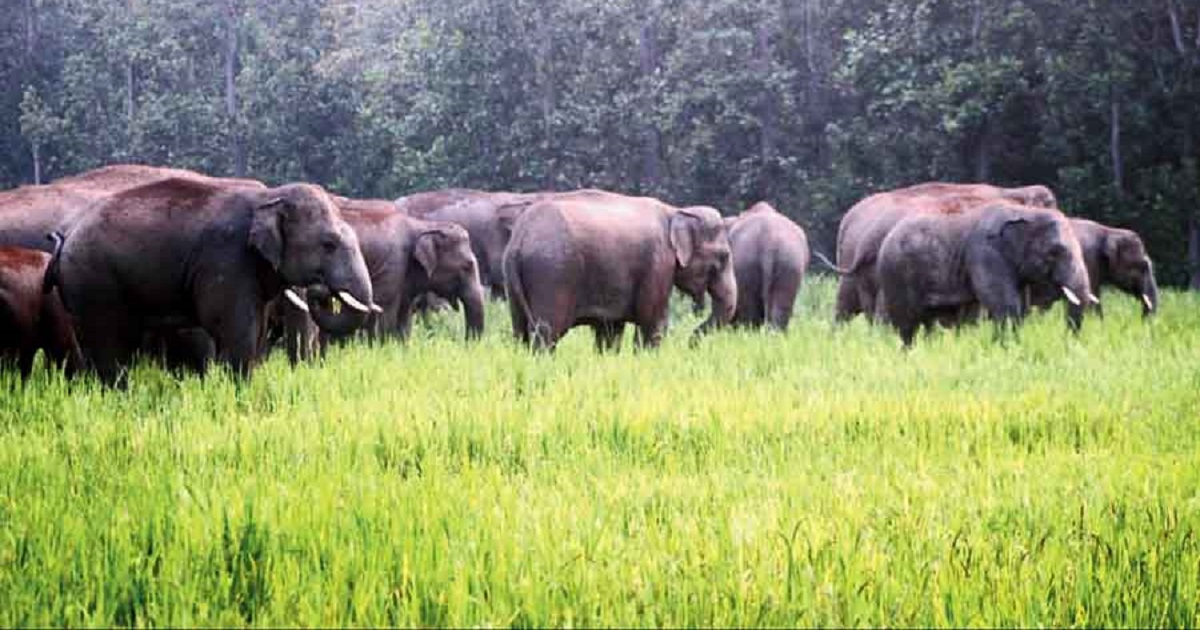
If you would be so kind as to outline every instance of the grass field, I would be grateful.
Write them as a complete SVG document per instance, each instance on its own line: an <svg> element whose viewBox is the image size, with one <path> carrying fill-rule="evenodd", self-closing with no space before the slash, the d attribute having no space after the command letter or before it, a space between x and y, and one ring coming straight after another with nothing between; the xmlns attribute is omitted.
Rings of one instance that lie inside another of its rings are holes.
<svg viewBox="0 0 1200 630"><path fill-rule="evenodd" d="M685 625L1200 626L1200 302L1195 296L1166 292L1158 319L1144 325L1131 298L1108 294L1105 321L1090 319L1078 339L1067 335L1060 313L1032 319L1015 342L996 344L988 327L934 335L904 354L894 333L859 323L835 330L830 321L832 284L809 284L790 334L721 333L690 350L684 333L696 322L680 310L669 341L658 352L597 356L586 330L573 332L553 356L533 356L509 341L506 310L491 308L486 339L471 346L457 340L460 323L449 317L419 331L408 345L339 348L321 365L292 370L278 355L240 387L222 373L177 381L152 368L139 368L127 393L42 374L25 389L8 373L0 386L0 626L227 625L681 626Z"/></svg>

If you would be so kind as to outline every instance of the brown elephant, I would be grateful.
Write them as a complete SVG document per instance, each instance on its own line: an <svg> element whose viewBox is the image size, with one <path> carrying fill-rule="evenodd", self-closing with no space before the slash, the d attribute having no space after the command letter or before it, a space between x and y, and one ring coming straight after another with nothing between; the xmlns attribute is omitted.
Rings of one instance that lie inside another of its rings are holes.
<svg viewBox="0 0 1200 630"><path fill-rule="evenodd" d="M706 207L676 208L652 198L637 198L597 191L582 191L557 196L533 205L518 220L502 263L515 336L535 348L552 348L569 329L577 325L590 325L595 332L597 348L602 351L618 347L626 322L638 326L640 345L656 348L665 333L672 285L694 298L707 291L712 298L713 312L697 333L729 323L736 309L737 289L727 231L717 210Z"/></svg>
<svg viewBox="0 0 1200 630"><path fill-rule="evenodd" d="M879 287L876 269L876 263L881 245L891 230L902 220L914 214L956 214L995 200L1004 200L1028 206L1057 209L1057 201L1053 193L1045 186L1030 186L1018 188L1003 188L982 184L957 184L933 182L873 195L859 202L846 213L839 226L837 241L837 265L832 267L842 275L836 298L836 320L845 322L861 312L874 318Z"/></svg>
<svg viewBox="0 0 1200 630"><path fill-rule="evenodd" d="M1138 299L1142 303L1143 316L1149 316L1157 312L1159 296L1151 260L1140 237L1134 231L1110 227L1087 219L1073 218L1069 220L1080 244L1089 275L1091 290L1094 295L1101 296L1103 287L1112 286ZM1030 306L1047 309L1063 295L1053 285L1036 285L1030 287ZM1103 314L1100 305L1096 305L1099 316Z"/></svg>
<svg viewBox="0 0 1200 630"><path fill-rule="evenodd" d="M146 330L201 327L213 339L218 356L239 375L249 375L263 347L267 304L293 286L321 286L353 308L366 312L373 299L369 276L354 233L328 195L319 186L294 184L272 189L233 188L191 179L172 178L117 193L86 214L69 233L54 280L61 287L65 305L75 318L85 360L107 384L119 380Z"/></svg>
<svg viewBox="0 0 1200 630"><path fill-rule="evenodd" d="M378 312L368 315L343 309L335 313L326 296L319 291L308 290L308 306L317 327L325 338L344 338L360 328L366 328L372 336L394 334L406 339L410 332L417 299L429 293L463 305L467 339L479 337L484 331L484 291L479 277L478 266L466 230L453 223L421 220L398 211L391 202L376 200L358 200L336 197L336 202L345 221L355 230L370 276ZM289 333L289 339L304 337Z"/></svg>
<svg viewBox="0 0 1200 630"><path fill-rule="evenodd" d="M810 256L807 238L803 229L765 202L760 202L738 216L725 219L731 245L738 291L737 306L732 324L747 326L760 326L765 323L778 330L787 330L798 293L808 268Z"/></svg>
<svg viewBox="0 0 1200 630"><path fill-rule="evenodd" d="M957 314L977 303L994 321L1000 324L1018 323L1024 317L1023 287L1032 283L1053 285L1073 303L1069 311L1072 328L1077 331L1082 322L1084 300L1099 303L1090 290L1089 279L1081 248L1066 217L1061 212L1004 202L994 202L957 214L916 214L902 220L890 231L880 250L878 264L882 310L900 334L905 345L909 347L919 326L929 327L946 313Z"/></svg>
<svg viewBox="0 0 1200 630"><path fill-rule="evenodd" d="M0 247L0 355L9 360L15 360L24 379L30 375L36 354L40 350L46 355L46 363L63 367L70 373L81 367L81 357L72 322L60 299L57 289L45 286L46 273L53 256L43 251L12 247Z"/></svg>
<svg viewBox="0 0 1200 630"><path fill-rule="evenodd" d="M546 197L546 193L519 193L489 192L465 189L450 189L419 193L398 199L395 203L397 208L413 217L434 221L445 221L461 225L469 234L472 249L478 262L481 281L494 299L504 298L504 281L502 267L502 258L510 238L513 225L522 212L535 202Z"/></svg>
<svg viewBox="0 0 1200 630"><path fill-rule="evenodd" d="M171 178L186 179L238 188L265 189L265 185L254 180L231 178L214 178L189 170L126 164L103 167L41 185L24 186L0 193L0 244L52 252L51 246L46 237L53 232L67 233L87 213L88 209L114 194L139 186Z"/></svg>

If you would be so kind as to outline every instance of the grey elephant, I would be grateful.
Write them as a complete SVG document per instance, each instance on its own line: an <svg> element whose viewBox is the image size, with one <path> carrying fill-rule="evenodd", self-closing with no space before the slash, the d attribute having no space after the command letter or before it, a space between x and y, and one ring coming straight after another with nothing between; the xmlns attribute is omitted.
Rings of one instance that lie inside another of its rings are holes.
<svg viewBox="0 0 1200 630"><path fill-rule="evenodd" d="M264 344L267 304L294 286L322 285L352 308L368 311L373 298L369 276L353 230L342 220L340 211L325 192L314 185L294 184L272 189L236 189L190 179L171 178L114 194L80 220L68 235L53 280L60 287L67 310L74 315L84 358L106 384L119 382L146 330L201 327L213 340L220 359L241 376L250 374Z"/></svg>
<svg viewBox="0 0 1200 630"><path fill-rule="evenodd" d="M1044 186L1030 186L1015 188L1004 188L983 184L958 184L933 182L873 195L859 202L846 213L839 226L837 241L837 263L829 265L841 275L836 301L836 320L846 321L861 313L872 319L878 314L876 304L879 288L876 265L881 245L892 229L902 220L914 214L956 214L992 201L1003 200L1029 206L1056 209L1057 200L1052 192Z"/></svg>
<svg viewBox="0 0 1200 630"><path fill-rule="evenodd" d="M46 365L64 368L69 374L81 367L82 362L71 319L62 304L57 290L45 287L45 277L54 255L41 251L15 247L0 247L0 358L15 360L23 380L31 375L36 353L44 352ZM56 237L60 248L62 238Z"/></svg>
<svg viewBox="0 0 1200 630"><path fill-rule="evenodd" d="M731 245L738 291L737 306L732 324L746 326L760 326L764 324L778 330L786 330L791 319L796 299L808 268L810 255L807 237L803 229L765 202L760 202L741 214L725 219Z"/></svg>
<svg viewBox="0 0 1200 630"><path fill-rule="evenodd" d="M484 291L479 277L478 266L466 230L453 223L421 220L398 211L391 202L379 200L359 200L337 197L336 201L344 219L355 231L368 268L376 302L375 313L370 315L344 308L335 313L323 292L309 290L307 301L312 319L326 340L344 338L363 327L373 336L392 335L408 338L417 300L423 294L431 293L462 305L467 339L481 336L485 326Z"/></svg>
<svg viewBox="0 0 1200 630"><path fill-rule="evenodd" d="M469 235L472 249L478 262L481 281L494 299L504 298L504 282L502 268L502 257L511 235L512 226L523 211L536 201L548 195L541 193L521 193L489 192L466 189L451 189L419 193L398 199L394 202L400 211L417 218L455 223L463 227Z"/></svg>
<svg viewBox="0 0 1200 630"><path fill-rule="evenodd" d="M1079 244L1066 217L1057 211L997 202L958 214L928 214L911 216L899 222L884 241L879 254L878 268L883 312L898 331L906 347L911 345L918 327L930 327L939 317L960 312L976 303L998 324L1018 323L1024 316L1023 287L1034 283L1054 286L1071 301L1068 320L1076 331L1081 325L1085 301L1098 302L1090 289L1088 273Z"/></svg>
<svg viewBox="0 0 1200 630"><path fill-rule="evenodd" d="M556 196L533 205L518 220L502 263L515 336L534 348L552 348L571 327L584 324L594 329L597 348L602 351L618 348L626 323L637 326L639 345L656 348L665 333L668 317L668 303L673 285L694 298L707 291L712 299L712 313L696 333L729 323L736 309L737 289L727 231L717 210L706 207L675 208L653 198L638 198L598 191L584 191Z"/></svg>
<svg viewBox="0 0 1200 630"><path fill-rule="evenodd" d="M1140 237L1131 230L1113 228L1087 219L1073 218L1069 221L1080 244L1089 275L1091 290L1094 295L1101 296L1104 286L1111 286L1134 297L1141 303L1144 316L1150 316L1158 310L1159 295L1152 262ZM1048 285L1035 285L1030 287L1030 300L1032 307L1047 308L1063 296L1055 287ZM1103 315L1101 307L1097 305L1098 314Z"/></svg>

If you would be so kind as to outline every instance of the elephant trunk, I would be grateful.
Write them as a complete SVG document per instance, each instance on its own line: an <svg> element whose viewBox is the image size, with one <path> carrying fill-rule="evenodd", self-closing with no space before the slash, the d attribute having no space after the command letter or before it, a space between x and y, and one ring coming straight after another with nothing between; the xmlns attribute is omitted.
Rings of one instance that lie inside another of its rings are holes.
<svg viewBox="0 0 1200 630"><path fill-rule="evenodd" d="M483 335L485 320L484 291L481 284L476 280L469 283L460 296L460 300L463 306L466 334L468 340L478 339Z"/></svg>
<svg viewBox="0 0 1200 630"><path fill-rule="evenodd" d="M719 274L708 285L708 294L711 298L712 304L712 310L708 319L694 332L698 335L705 334L711 330L729 324L732 320L735 314L737 302L737 285L732 262L731 260Z"/></svg>
<svg viewBox="0 0 1200 630"><path fill-rule="evenodd" d="M1143 308L1143 317L1149 317L1153 315L1157 312L1159 304L1159 297L1158 288L1154 277L1152 273L1148 273L1142 284L1142 288L1140 298Z"/></svg>
<svg viewBox="0 0 1200 630"><path fill-rule="evenodd" d="M1072 332L1078 333L1081 329L1085 310L1100 303L1092 291L1086 268L1080 263L1070 266L1071 271L1067 277L1059 281L1060 290L1067 300L1066 309L1068 325Z"/></svg>
<svg viewBox="0 0 1200 630"><path fill-rule="evenodd" d="M351 334L365 326L373 314L359 310L342 303L342 299L330 294L323 286L320 290L312 289L308 290L308 302L312 319L323 332L335 337L343 337ZM335 300L339 303L335 309Z"/></svg>

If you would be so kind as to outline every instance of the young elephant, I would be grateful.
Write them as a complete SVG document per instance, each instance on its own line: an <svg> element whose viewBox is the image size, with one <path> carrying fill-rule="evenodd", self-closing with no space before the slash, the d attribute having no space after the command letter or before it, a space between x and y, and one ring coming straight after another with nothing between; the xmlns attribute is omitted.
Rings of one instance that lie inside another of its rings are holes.
<svg viewBox="0 0 1200 630"><path fill-rule="evenodd" d="M47 363L65 367L69 373L81 367L81 359L71 319L63 306L56 289L45 285L45 276L53 255L40 251L14 247L0 247L0 355L9 360L16 360L23 378L29 377L38 349L45 353Z"/></svg>
<svg viewBox="0 0 1200 630"><path fill-rule="evenodd" d="M1077 330L1082 320L1083 299L1098 302L1090 290L1088 274L1079 244L1066 218L1060 212L999 202L956 215L920 215L907 218L895 226L881 247L878 264L883 311L899 332L906 346L910 346L918 326L930 327L939 317L978 302L997 323L1017 322L1023 317L1022 290L1025 285L1037 283L1054 285L1073 303L1068 313L1072 328Z"/></svg>
<svg viewBox="0 0 1200 630"><path fill-rule="evenodd" d="M656 348L666 330L670 294L673 285L695 299L706 291L712 296L713 312L697 333L728 323L736 308L737 292L727 231L718 212L708 207L676 208L650 198L635 198L598 191L579 191L534 204L517 222L503 264L515 336L534 347L551 349L568 330L577 325L590 325L595 332L597 349L606 350L618 347L626 322L638 326L640 344Z"/></svg>
<svg viewBox="0 0 1200 630"><path fill-rule="evenodd" d="M1069 220L1080 244L1089 275L1092 294L1100 296L1104 286L1112 286L1138 299L1142 304L1143 316L1147 317L1155 313L1158 307L1158 290L1153 271L1153 265L1139 236L1133 231L1109 227L1086 219L1073 218ZM1061 297L1062 293L1052 286L1036 285L1030 288L1030 302L1033 307L1048 308ZM1101 307L1097 305L1098 314L1102 315Z"/></svg>
<svg viewBox="0 0 1200 630"><path fill-rule="evenodd" d="M958 214L980 205L998 201L1007 201L1028 206L1057 209L1057 201L1053 193L1045 186L1030 186L1015 188L1004 188L983 184L959 184L932 182L872 195L859 202L846 213L839 226L837 241L837 270L842 277L837 293L836 314L837 321L846 321L863 312L869 319L879 315L876 304L879 287L877 263L881 245L892 229L907 217L920 214Z"/></svg>
<svg viewBox="0 0 1200 630"><path fill-rule="evenodd" d="M361 313L344 311L335 314L319 294L308 299L313 319L324 334L334 338L344 337L365 325L372 334L394 334L408 338L417 299L428 292L463 305L467 339L479 337L484 331L484 292L479 275L478 265L466 230L456 224L422 220L398 211L391 202L374 200L356 200L338 197L336 201L345 220L356 232L370 275L378 310L369 323Z"/></svg>
<svg viewBox="0 0 1200 630"><path fill-rule="evenodd" d="M786 330L791 318L795 301L809 264L810 254L805 231L765 202L760 202L738 216L725 219L731 244L738 292L736 311L733 320L734 325L759 326L765 323L778 330Z"/></svg>
<svg viewBox="0 0 1200 630"><path fill-rule="evenodd" d="M272 189L237 189L206 182L172 178L114 194L82 219L68 236L57 275L68 310L76 317L80 343L87 362L107 384L117 382L147 330L201 327L213 339L217 353L238 375L248 375L259 357L265 336L267 304L291 286L320 285L355 309L367 311L372 299L370 280L353 230L341 218L339 210L321 188L303 183Z"/></svg>

